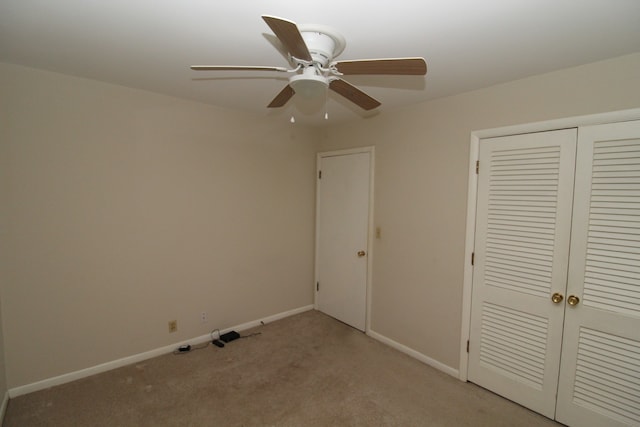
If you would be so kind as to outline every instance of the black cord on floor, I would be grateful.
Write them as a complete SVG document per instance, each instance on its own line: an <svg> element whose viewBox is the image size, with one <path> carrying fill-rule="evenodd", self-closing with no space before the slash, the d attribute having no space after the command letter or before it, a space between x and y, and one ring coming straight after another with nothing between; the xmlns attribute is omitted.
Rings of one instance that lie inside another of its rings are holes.
<svg viewBox="0 0 640 427"><path fill-rule="evenodd" d="M184 345L173 351L173 354L176 355L186 354L196 350L204 349L208 346L210 342L206 342L198 346ZM217 328L212 330L210 334L211 342L215 341L220 339L220 330ZM239 336L239 338L248 338L262 334L262 332L255 332L247 335ZM217 332L217 338L214 338L214 332Z"/></svg>
<svg viewBox="0 0 640 427"><path fill-rule="evenodd" d="M172 354L177 355L186 354L196 350L200 350L206 348L209 344L209 342L205 342L199 346L193 346L187 345L188 349L184 350L179 349L184 347L182 346L172 352L174 353Z"/></svg>
<svg viewBox="0 0 640 427"><path fill-rule="evenodd" d="M252 333L248 335L240 336L240 338L247 338L262 334L262 332L254 332L256 333Z"/></svg>

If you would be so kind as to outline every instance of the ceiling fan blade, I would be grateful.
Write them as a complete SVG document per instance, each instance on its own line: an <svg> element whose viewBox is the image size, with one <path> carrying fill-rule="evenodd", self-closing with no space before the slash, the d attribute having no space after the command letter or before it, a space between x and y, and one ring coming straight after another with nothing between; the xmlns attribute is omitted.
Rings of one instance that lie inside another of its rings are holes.
<svg viewBox="0 0 640 427"><path fill-rule="evenodd" d="M312 61L311 55L297 26L294 22L273 16L263 15L262 18L267 24L293 57L307 61Z"/></svg>
<svg viewBox="0 0 640 427"><path fill-rule="evenodd" d="M268 106L268 108L276 108L284 106L293 96L295 92L291 86L287 84L283 89L271 102Z"/></svg>
<svg viewBox="0 0 640 427"><path fill-rule="evenodd" d="M338 61L333 64L339 72L345 75L365 74L380 75L425 75L427 71L426 61L422 58L417 57L415 58L387 58L364 60L356 60Z"/></svg>
<svg viewBox="0 0 640 427"><path fill-rule="evenodd" d="M215 71L238 70L245 70L270 71L285 72L290 71L286 68L282 67L258 66L225 66L203 65L194 65L189 68L198 71Z"/></svg>
<svg viewBox="0 0 640 427"><path fill-rule="evenodd" d="M347 82L341 79L331 80L329 88L334 91L356 104L365 110L371 110L381 105L381 103Z"/></svg>

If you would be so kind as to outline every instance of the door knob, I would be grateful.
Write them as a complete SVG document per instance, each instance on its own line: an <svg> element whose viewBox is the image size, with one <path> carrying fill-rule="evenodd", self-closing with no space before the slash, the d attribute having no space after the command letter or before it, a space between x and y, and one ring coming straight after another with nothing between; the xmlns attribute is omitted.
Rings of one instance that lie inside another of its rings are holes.
<svg viewBox="0 0 640 427"><path fill-rule="evenodd" d="M358 257L364 257L366 254L366 252L362 250L357 252Z"/></svg>
<svg viewBox="0 0 640 427"><path fill-rule="evenodd" d="M572 306L576 306L579 302L580 301L579 297L572 295L570 295L567 299L567 303Z"/></svg>
<svg viewBox="0 0 640 427"><path fill-rule="evenodd" d="M551 297L552 302L556 304L559 304L563 299L563 295L559 293L555 292Z"/></svg>

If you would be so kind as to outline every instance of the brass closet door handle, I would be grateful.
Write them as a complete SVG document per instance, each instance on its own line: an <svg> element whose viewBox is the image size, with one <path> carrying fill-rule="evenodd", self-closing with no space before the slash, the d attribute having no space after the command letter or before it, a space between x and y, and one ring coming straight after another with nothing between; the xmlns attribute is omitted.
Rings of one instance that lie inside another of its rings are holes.
<svg viewBox="0 0 640 427"><path fill-rule="evenodd" d="M570 295L567 299L567 303L571 306L576 306L579 302L580 301L579 297L572 295Z"/></svg>
<svg viewBox="0 0 640 427"><path fill-rule="evenodd" d="M552 302L556 304L557 304L561 303L563 299L563 295L559 293L555 292L551 297Z"/></svg>
<svg viewBox="0 0 640 427"><path fill-rule="evenodd" d="M360 251L358 251L357 254L358 257L364 257L366 254L366 252L362 250Z"/></svg>

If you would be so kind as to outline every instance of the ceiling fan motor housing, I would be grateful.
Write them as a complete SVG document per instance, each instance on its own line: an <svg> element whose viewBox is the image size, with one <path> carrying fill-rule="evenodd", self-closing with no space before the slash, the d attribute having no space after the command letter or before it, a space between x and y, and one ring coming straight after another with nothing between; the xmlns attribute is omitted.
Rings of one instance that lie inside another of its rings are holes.
<svg viewBox="0 0 640 427"><path fill-rule="evenodd" d="M314 62L319 64L324 68L345 49L346 42L343 36L330 27L315 25L306 25L300 27L300 32L305 43Z"/></svg>
<svg viewBox="0 0 640 427"><path fill-rule="evenodd" d="M329 27L316 25L300 26L300 33L307 47L314 64L303 63L302 73L290 77L289 84L296 93L306 98L314 98L326 91L329 86L329 78L319 68L326 68L329 63L344 50L346 43L342 35Z"/></svg>

